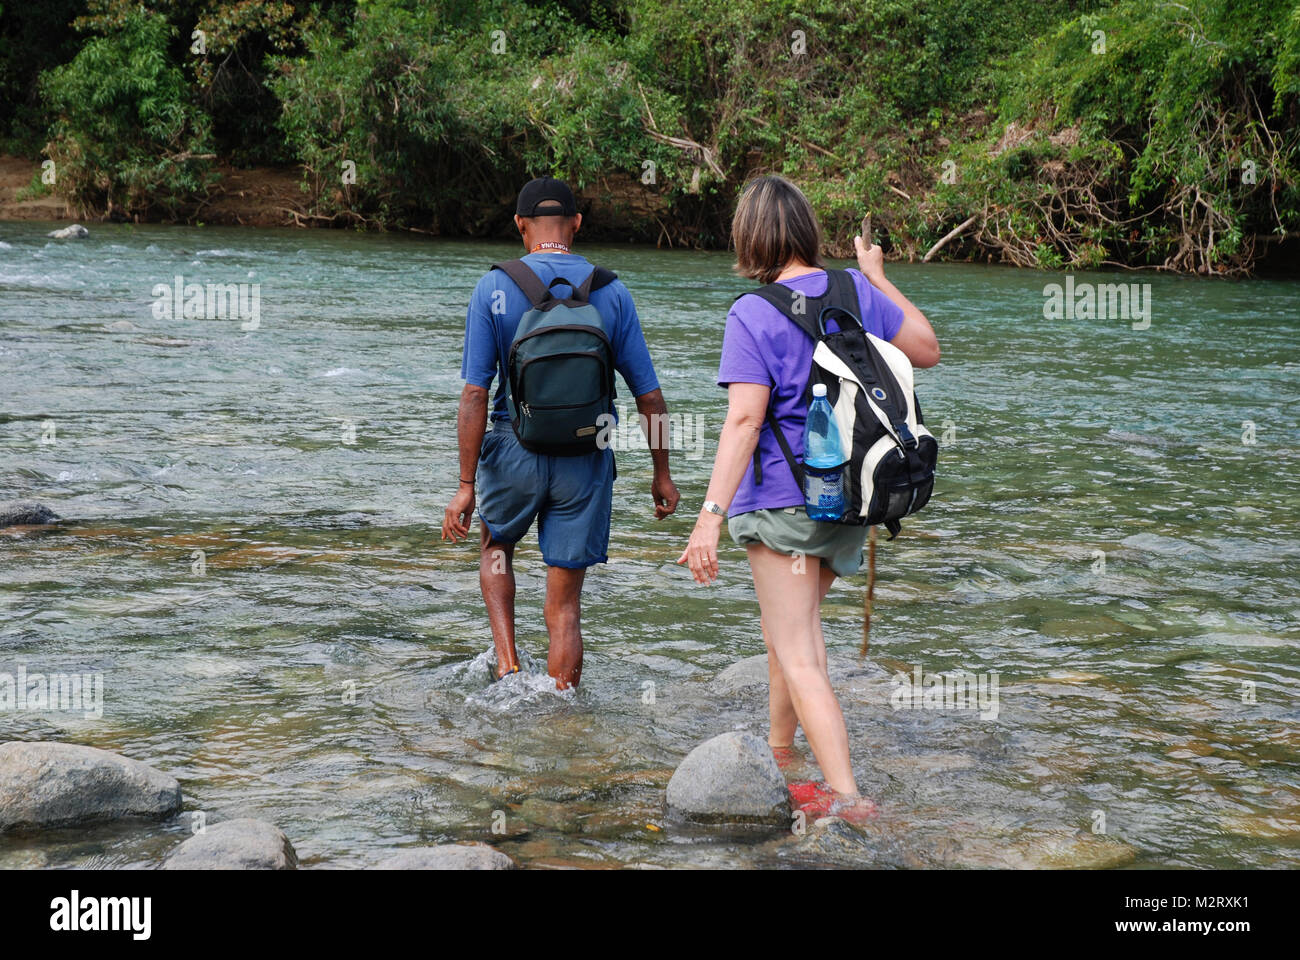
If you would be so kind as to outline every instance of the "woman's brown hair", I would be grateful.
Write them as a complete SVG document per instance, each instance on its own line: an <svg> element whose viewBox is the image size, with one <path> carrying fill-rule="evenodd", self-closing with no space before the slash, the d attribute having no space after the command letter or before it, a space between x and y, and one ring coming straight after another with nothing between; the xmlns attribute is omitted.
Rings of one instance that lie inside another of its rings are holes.
<svg viewBox="0 0 1300 960"><path fill-rule="evenodd" d="M795 258L812 267L824 267L820 253L823 232L810 203L797 186L779 175L766 175L751 181L744 189L733 218L732 237L737 257L735 271L762 284L773 282L787 264Z"/></svg>

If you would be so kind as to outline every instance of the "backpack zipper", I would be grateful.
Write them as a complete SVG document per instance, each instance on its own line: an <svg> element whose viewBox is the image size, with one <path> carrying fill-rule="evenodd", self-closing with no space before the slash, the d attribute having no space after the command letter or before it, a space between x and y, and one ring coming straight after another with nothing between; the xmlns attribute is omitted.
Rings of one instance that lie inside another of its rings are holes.
<svg viewBox="0 0 1300 960"><path fill-rule="evenodd" d="M605 357L598 351L571 352L550 354L540 357L535 357L524 362L519 369L519 383L512 384L512 394L519 409L528 417L532 417L532 406L522 400L520 394L515 391L522 387L522 379L528 365L538 361L569 357L591 358L605 366ZM547 410L572 409L588 406L590 402L584 403L549 405L539 408ZM612 395L613 378L612 367L606 367L605 387Z"/></svg>
<svg viewBox="0 0 1300 960"><path fill-rule="evenodd" d="M612 369L614 360L612 343L603 329L584 324L563 324L543 327L529 332L513 341L507 356L506 369L511 394L522 411L522 405L518 403L516 379L514 375L515 359L520 344L526 340L546 332L557 331L582 332L589 333L599 338L608 352L608 357L610 370L607 378L611 396L613 392L613 376ZM559 354L554 356L564 356L570 354ZM595 350L588 354L595 355Z"/></svg>
<svg viewBox="0 0 1300 960"><path fill-rule="evenodd" d="M563 331L572 332L582 332L589 333L600 338L612 352L612 344L606 332L601 328L587 324L556 324L558 325L541 326L515 339L511 345L511 355L516 351L519 344L526 340L544 333Z"/></svg>

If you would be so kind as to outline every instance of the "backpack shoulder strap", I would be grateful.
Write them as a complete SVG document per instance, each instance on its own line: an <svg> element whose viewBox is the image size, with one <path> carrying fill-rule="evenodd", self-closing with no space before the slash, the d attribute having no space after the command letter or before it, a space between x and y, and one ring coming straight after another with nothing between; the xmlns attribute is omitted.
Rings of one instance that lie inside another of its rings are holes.
<svg viewBox="0 0 1300 960"><path fill-rule="evenodd" d="M756 295L767 302L798 327L815 342L821 337L815 314L811 316L807 310L801 314L793 312L794 299L790 288L778 282L774 282L735 296L733 303L750 294ZM769 406L766 412L765 422L774 435L801 488L804 482L802 467L797 461L775 417L769 399ZM753 456L753 475L755 485L761 485L763 481L760 447L756 446ZM816 302L818 298L805 298Z"/></svg>
<svg viewBox="0 0 1300 960"><path fill-rule="evenodd" d="M828 282L827 291L818 302L818 328L823 327L828 312L839 329L844 329L843 319L847 316L858 329L864 329L861 316L862 309L856 286L850 274L843 270L827 270Z"/></svg>
<svg viewBox="0 0 1300 960"><path fill-rule="evenodd" d="M772 432L801 490L804 490L806 479L803 467L797 459L777 421L770 405L765 416L765 423ZM756 446L753 456L753 473L755 485L761 485L763 481L763 476L760 452L760 446Z"/></svg>
<svg viewBox="0 0 1300 960"><path fill-rule="evenodd" d="M492 268L501 270L518 286L534 307L538 307L552 296L549 289L533 271L520 258L492 264Z"/></svg>
<svg viewBox="0 0 1300 960"><path fill-rule="evenodd" d="M600 266L595 266L587 278L574 290L574 299L584 302L589 302L591 292L606 286L618 278L616 274Z"/></svg>
<svg viewBox="0 0 1300 960"><path fill-rule="evenodd" d="M796 314L793 309L794 300L792 296L793 290L777 281L736 296L734 303L749 294L758 296L773 306L783 315L816 341L821 336L817 326L815 311ZM816 298L805 298L810 301Z"/></svg>
<svg viewBox="0 0 1300 960"><path fill-rule="evenodd" d="M793 311L794 300L791 288L776 281L749 292L765 300L806 333L816 342L822 335L818 320L819 314L828 307L836 307L849 313L861 323L861 308L855 284L847 271L827 269L827 290L819 297L805 297L806 310L799 315ZM748 294L741 294L734 299L738 299Z"/></svg>
<svg viewBox="0 0 1300 960"><path fill-rule="evenodd" d="M860 311L856 287L846 270L827 270L827 290L819 297L805 297L807 309L802 313L794 313L792 289L776 281L736 297L736 301L749 293L761 297L802 330L816 343L822 336L818 318L822 310L832 306L843 309L857 318ZM794 454L769 405L765 420L802 490L805 483L804 471ZM759 486L762 482L762 464L757 446L753 458L754 483Z"/></svg>
<svg viewBox="0 0 1300 960"><path fill-rule="evenodd" d="M861 315L862 309L856 285L847 270L828 270L828 287L824 306L834 306L848 311L861 321Z"/></svg>

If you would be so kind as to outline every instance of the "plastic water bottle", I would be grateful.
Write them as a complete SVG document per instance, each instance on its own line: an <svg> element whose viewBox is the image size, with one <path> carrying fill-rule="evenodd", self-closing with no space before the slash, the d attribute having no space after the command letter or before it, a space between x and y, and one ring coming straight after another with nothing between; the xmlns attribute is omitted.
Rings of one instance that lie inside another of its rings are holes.
<svg viewBox="0 0 1300 960"><path fill-rule="evenodd" d="M814 384L813 397L806 420L804 437L805 507L807 515L815 520L830 521L840 520L846 509L845 478L846 454L838 424L828 398L825 384Z"/></svg>

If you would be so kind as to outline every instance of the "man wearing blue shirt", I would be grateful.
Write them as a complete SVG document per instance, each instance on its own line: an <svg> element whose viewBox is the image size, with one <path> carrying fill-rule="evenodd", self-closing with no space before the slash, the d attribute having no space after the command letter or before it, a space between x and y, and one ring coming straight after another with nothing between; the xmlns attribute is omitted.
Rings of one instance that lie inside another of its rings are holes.
<svg viewBox="0 0 1300 960"><path fill-rule="evenodd" d="M548 571L544 614L549 635L548 672L560 690L579 684L583 655L580 625L580 593L588 565L606 562L615 467L613 451L607 447L576 456L552 456L525 450L513 432L506 403L508 388L506 364L521 316L532 307L526 295L503 271L494 268L477 283L468 308L461 374L465 381L458 413L460 487L445 512L441 536L454 541L468 536L478 487L480 527L480 581L496 650L498 678L519 670L515 641L513 547L537 519L541 552ZM582 219L568 185L549 177L528 182L518 196L515 223L529 252L522 260L548 286L558 277L580 286L595 267L569 250ZM632 298L618 279L590 292L590 301L603 319L616 367L634 395L643 424L665 424L667 411ZM653 470L651 490L657 520L673 513L680 497L669 473L667 435L655 429L649 433ZM488 395L493 379L498 385L488 416ZM553 289L557 297L573 295L562 283Z"/></svg>

